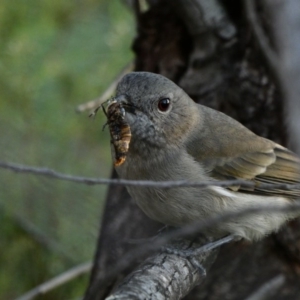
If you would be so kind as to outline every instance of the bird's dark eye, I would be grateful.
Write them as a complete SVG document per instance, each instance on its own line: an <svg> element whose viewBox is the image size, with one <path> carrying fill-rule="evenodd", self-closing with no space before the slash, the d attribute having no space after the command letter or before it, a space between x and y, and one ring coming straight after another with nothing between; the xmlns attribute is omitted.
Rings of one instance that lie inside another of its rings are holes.
<svg viewBox="0 0 300 300"><path fill-rule="evenodd" d="M167 111L170 105L170 99L168 98L162 98L164 99L160 99L158 103L158 109L162 112L163 112Z"/></svg>

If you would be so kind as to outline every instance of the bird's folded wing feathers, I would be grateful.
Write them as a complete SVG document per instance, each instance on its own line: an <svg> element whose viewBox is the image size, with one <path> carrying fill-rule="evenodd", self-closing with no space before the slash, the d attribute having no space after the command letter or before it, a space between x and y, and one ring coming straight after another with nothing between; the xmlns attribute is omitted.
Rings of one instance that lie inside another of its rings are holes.
<svg viewBox="0 0 300 300"><path fill-rule="evenodd" d="M260 183L281 184L299 184L300 180L300 173L299 169L300 163L299 158L294 153L279 145L274 143L274 147L268 147L264 150L261 149L257 152L244 153L239 156L231 157L227 157L222 159L218 159L216 164L209 171L211 176L221 180L228 179L237 179L250 180L255 182L256 186L250 189L248 188L237 186L230 187L230 189L237 191L237 190L257 194L273 195L276 194L287 197L295 197L300 196L300 192L299 187L294 189L272 189L260 188Z"/></svg>

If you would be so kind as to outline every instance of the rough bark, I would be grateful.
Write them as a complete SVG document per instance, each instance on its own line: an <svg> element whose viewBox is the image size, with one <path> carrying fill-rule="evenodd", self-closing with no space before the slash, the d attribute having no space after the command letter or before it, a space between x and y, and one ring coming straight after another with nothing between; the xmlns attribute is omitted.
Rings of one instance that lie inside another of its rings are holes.
<svg viewBox="0 0 300 300"><path fill-rule="evenodd" d="M206 271L212 264L218 251L216 250L204 252L191 259L185 258L163 251L149 258L145 261L133 272L126 277L107 300L128 299L168 299L172 300L181 299L185 296L196 286L202 284L206 277ZM207 239L203 238L199 238L191 244L191 240L180 240L171 244L173 249L183 249L190 250L201 246Z"/></svg>
<svg viewBox="0 0 300 300"><path fill-rule="evenodd" d="M265 58L246 15L243 2L228 0L209 2L216 5L214 12L210 14L204 0L177 1L175 6L174 1L162 0L160 1L150 1L150 9L138 17L138 34L133 45L136 56L136 70L150 71L162 74L176 82L196 101L219 110L235 118L256 133L284 145L287 141L282 97L276 85L274 76L267 65ZM278 274L283 274L286 279L284 286L277 291L276 299L296 299L300 297L299 280L298 274L300 261L299 248L300 241L299 232L299 221L294 221L278 234L269 237L260 242L251 244L245 242L235 243L222 248L204 283L193 291L186 299L243 299ZM101 286L97 280L131 247L125 239L150 236L154 234L159 226L147 218L132 202L124 188L114 188L109 191L95 258L95 264L90 283L85 299L104 299L110 292L113 285L130 270L121 274L109 285ZM265 34L271 45L274 44L272 30L265 7L258 1L255 10ZM179 5L183 3L194 7L190 10ZM221 19L224 26L216 26Z"/></svg>

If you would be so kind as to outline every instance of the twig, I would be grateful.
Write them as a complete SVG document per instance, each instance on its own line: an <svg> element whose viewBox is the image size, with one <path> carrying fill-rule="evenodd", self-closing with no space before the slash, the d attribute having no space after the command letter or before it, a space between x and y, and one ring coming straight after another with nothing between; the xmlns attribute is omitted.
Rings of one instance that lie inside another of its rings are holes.
<svg viewBox="0 0 300 300"><path fill-rule="evenodd" d="M277 292L283 285L285 281L285 277L281 274L272 279L265 283L257 290L244 300L261 300L274 299L274 296Z"/></svg>
<svg viewBox="0 0 300 300"><path fill-rule="evenodd" d="M279 58L275 52L271 47L264 32L263 31L256 13L255 8L254 1L256 0L245 0L245 3L246 13L249 23L250 23L253 30L254 35L263 55L276 82L281 88L280 70L278 66L278 60Z"/></svg>
<svg viewBox="0 0 300 300"><path fill-rule="evenodd" d="M92 266L92 265L91 261L87 263L81 264L67 271L36 287L20 297L19 297L15 300L30 300L40 295L42 295L68 282L79 276L87 273L91 270Z"/></svg>
<svg viewBox="0 0 300 300"><path fill-rule="evenodd" d="M7 162L0 162L0 168L7 169L15 172L24 173L29 173L34 175L45 176L51 178L86 184L89 185L97 185L106 184L126 186L153 187L165 188L184 187L191 187L204 188L214 185L212 186L226 187L236 185L243 187L255 187L256 183L251 181L239 180L210 181L202 182L193 182L185 180L173 181L128 180L119 179L92 178L63 174L48 168L40 167L42 168L28 166ZM276 184L260 183L258 188L267 189L285 189L287 190L296 188L300 188L300 184Z"/></svg>
<svg viewBox="0 0 300 300"><path fill-rule="evenodd" d="M280 213L295 212L300 209L300 203L294 203L284 207L281 206L259 207L243 209L237 212L228 212L191 224L185 226L168 233L162 236L159 236L154 240L145 244L136 247L124 255L121 258L114 267L113 267L105 274L98 278L97 282L98 284L95 283L90 292L91 296L97 291L98 287L112 280L118 274L126 269L137 260L159 249L170 242L175 239L182 238L189 236L193 236L224 222L236 218L240 218L251 215L265 212L272 213Z"/></svg>
<svg viewBox="0 0 300 300"><path fill-rule="evenodd" d="M76 111L81 113L82 112L89 110L91 111L95 109L99 106L111 96L114 92L120 79L126 74L132 71L134 67L134 62L131 62L125 66L113 81L99 98L94 99L88 102L81 104L77 106Z"/></svg>

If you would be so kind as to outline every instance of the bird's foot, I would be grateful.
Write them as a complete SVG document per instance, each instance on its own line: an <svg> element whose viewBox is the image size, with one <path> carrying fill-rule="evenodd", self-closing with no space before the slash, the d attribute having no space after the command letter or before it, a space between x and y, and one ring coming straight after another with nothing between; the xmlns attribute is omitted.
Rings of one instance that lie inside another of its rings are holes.
<svg viewBox="0 0 300 300"><path fill-rule="evenodd" d="M212 250L218 248L223 245L236 240L236 237L232 235L228 235L228 236L222 238L218 240L211 242L208 243L200 247L196 248L183 249L179 249L173 246L167 246L163 248L163 251L167 252L168 254L172 254L188 259L193 265L193 266L197 268L200 273L200 275L204 276L206 275L206 271L204 267L199 263L196 257L202 254Z"/></svg>

